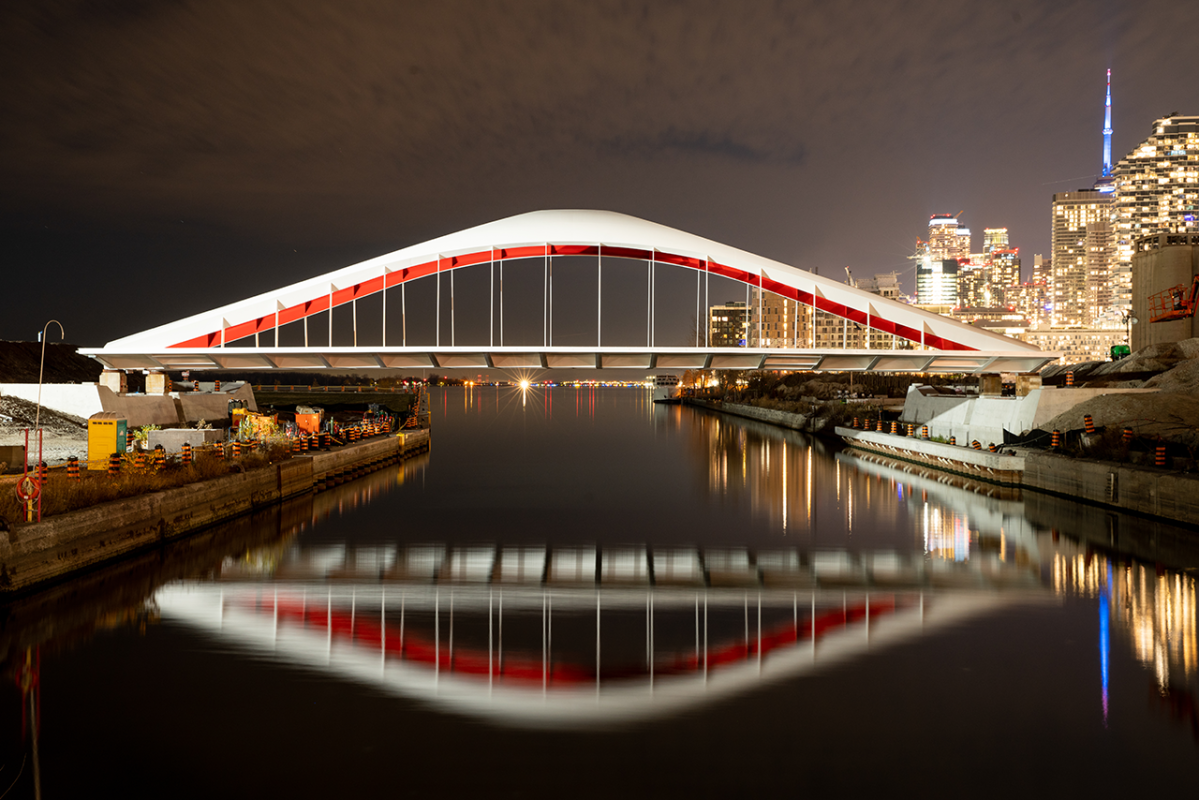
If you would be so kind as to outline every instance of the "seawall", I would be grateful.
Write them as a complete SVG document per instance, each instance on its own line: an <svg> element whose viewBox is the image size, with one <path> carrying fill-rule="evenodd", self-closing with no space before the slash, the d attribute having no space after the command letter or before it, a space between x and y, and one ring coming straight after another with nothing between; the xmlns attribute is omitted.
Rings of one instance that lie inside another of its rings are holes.
<svg viewBox="0 0 1199 800"><path fill-rule="evenodd" d="M709 401L684 398L684 404L693 407L700 408L759 421L785 428L811 433L819 433L825 429L828 420L822 417L815 417L742 404Z"/></svg>
<svg viewBox="0 0 1199 800"><path fill-rule="evenodd" d="M0 596L21 591L203 529L209 526L345 480L428 450L430 441L428 429L369 441L310 456L291 458L264 468L110 502L0 532Z"/></svg>
<svg viewBox="0 0 1199 800"><path fill-rule="evenodd" d="M942 472L965 476L982 482L1059 496L1105 508L1199 527L1199 475L1155 468L1076 458L1021 448L1014 455L998 454L903 436L840 428L860 441L858 446L884 456ZM812 432L807 416L736 404L690 400L687 405L756 420L792 429ZM830 433L839 429L824 426L825 420L818 418L810 421L816 432Z"/></svg>
<svg viewBox="0 0 1199 800"><path fill-rule="evenodd" d="M1199 475L1156 468L1062 456L1029 450L1025 455L1024 488L1110 508L1199 526Z"/></svg>

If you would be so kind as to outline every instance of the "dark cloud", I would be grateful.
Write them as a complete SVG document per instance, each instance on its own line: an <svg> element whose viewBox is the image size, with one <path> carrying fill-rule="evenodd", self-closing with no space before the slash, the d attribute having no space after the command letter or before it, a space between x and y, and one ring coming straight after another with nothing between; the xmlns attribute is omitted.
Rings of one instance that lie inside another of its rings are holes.
<svg viewBox="0 0 1199 800"><path fill-rule="evenodd" d="M694 156L727 159L738 162L795 165L801 164L805 157L805 147L796 143L771 143L734 140L728 136L717 138L711 134L695 131L682 132L668 129L652 140L635 140L627 138L620 138L604 143L600 149L605 156L653 159L667 157L679 157L688 158Z"/></svg>
<svg viewBox="0 0 1199 800"><path fill-rule="evenodd" d="M194 265L200 252L249 274L262 289L465 226L545 206L602 207L637 214L806 267L854 265L855 275L900 267L929 214L961 210L971 226L1007 225L1027 255L1047 249L1049 183L1098 169L1103 69L1115 70L1117 153L1143 138L1154 116L1174 109L1199 113L1199 70L1190 39L1198 13L1191 4L1165 2L782 2L371 2L48 2L0 9L0 99L6 114L0 129L0 206L10 241L20 240L23 272L59 265L55 230L106 268L151 290L169 284L163 264ZM224 303L242 296L240 285L202 295ZM321 254L298 267L289 253ZM126 331L88 330L96 340Z"/></svg>

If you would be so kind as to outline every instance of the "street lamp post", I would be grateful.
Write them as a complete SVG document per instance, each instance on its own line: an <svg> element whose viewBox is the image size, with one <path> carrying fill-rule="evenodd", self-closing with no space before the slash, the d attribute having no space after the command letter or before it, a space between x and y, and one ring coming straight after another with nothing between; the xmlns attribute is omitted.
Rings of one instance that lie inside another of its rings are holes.
<svg viewBox="0 0 1199 800"><path fill-rule="evenodd" d="M1130 311L1125 311L1123 314L1123 319L1126 329L1126 343L1131 349L1131 326L1138 323L1139 319Z"/></svg>
<svg viewBox="0 0 1199 800"><path fill-rule="evenodd" d="M40 338L42 343L41 358L39 369L38 395L35 422L35 429L40 429L40 409L41 391L44 372L44 362L47 333L50 324L57 324L60 330L60 342L65 338L65 332L61 323L56 320L49 320L44 327Z"/></svg>
<svg viewBox="0 0 1199 800"><path fill-rule="evenodd" d="M62 324L56 320L50 320L44 327L40 337L42 345L34 429L38 437L38 454L33 477L29 475L29 429L26 430L25 465L24 474L18 489L18 495L26 504L26 522L33 522L34 510L33 500L36 500L36 518L40 523L42 507L42 475L40 466L43 458L43 435L40 425L41 391L44 374L44 362L47 333L50 324L58 325L60 332L60 341L66 336Z"/></svg>

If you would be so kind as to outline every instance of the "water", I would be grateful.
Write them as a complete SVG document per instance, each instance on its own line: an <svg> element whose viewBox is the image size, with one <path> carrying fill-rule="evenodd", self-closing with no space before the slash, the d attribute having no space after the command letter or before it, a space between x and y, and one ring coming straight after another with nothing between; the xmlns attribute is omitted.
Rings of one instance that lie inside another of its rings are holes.
<svg viewBox="0 0 1199 800"><path fill-rule="evenodd" d="M1199 658L1196 641L1195 533L1044 497L990 498L888 466L863 462L800 434L679 407L655 406L638 390L446 389L435 394L432 453L27 598L4 610L0 793L13 781L13 794L233 797L411 795L600 797L744 794L1010 796L1185 788L1199 772Z"/></svg>

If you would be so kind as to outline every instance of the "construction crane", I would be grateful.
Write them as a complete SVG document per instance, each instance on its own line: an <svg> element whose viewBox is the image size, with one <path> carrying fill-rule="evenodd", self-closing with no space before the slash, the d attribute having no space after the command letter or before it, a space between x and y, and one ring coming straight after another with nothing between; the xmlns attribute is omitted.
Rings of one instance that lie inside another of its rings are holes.
<svg viewBox="0 0 1199 800"><path fill-rule="evenodd" d="M1196 309L1196 300L1199 293L1199 274L1193 278L1191 287L1180 284L1152 295L1148 300L1151 323L1168 321L1189 318L1194 316Z"/></svg>

